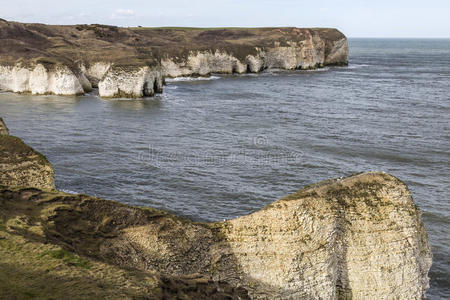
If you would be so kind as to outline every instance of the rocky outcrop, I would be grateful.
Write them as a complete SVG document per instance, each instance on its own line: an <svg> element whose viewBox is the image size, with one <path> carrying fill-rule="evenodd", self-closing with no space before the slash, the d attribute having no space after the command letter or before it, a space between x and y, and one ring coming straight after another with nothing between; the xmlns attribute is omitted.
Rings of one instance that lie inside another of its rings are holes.
<svg viewBox="0 0 450 300"><path fill-rule="evenodd" d="M214 73L220 73L229 74L236 73L241 74L247 72L247 66L234 56L227 53L218 51L213 53L212 51L207 51L205 52L190 52L186 59L177 61L171 58L166 58L162 59L162 68L164 76L172 77L189 76L193 75L204 76Z"/></svg>
<svg viewBox="0 0 450 300"><path fill-rule="evenodd" d="M163 86L163 79L161 73L157 70L153 70L148 67L142 67L138 69L132 68L128 68L110 67L102 79L98 84L99 92L99 96L107 98L138 98L154 96L155 93L161 93Z"/></svg>
<svg viewBox="0 0 450 300"><path fill-rule="evenodd" d="M422 299L428 287L428 274L431 264L431 253L421 215L406 185L393 176L380 172L365 173L323 182L306 187L252 214L228 221L212 223L198 223L161 211L149 208L138 208L84 195L71 195L55 191L42 191L38 189L18 188L11 186L29 186L48 187L46 183L36 182L35 164L30 164L27 172L19 176L8 175L18 173L10 166L15 162L25 167L24 158L35 160L36 153L15 137L1 136L1 145L3 175L0 185L10 185L0 189L0 217L6 220L6 233L33 237L34 241L57 245L88 260L98 261L126 270L134 270L166 280L162 282L181 282L183 287L172 288L171 293L178 293L177 288L190 292L196 291L205 298L302 299ZM161 289L156 289L159 283L154 283L151 291L146 290L147 297L160 298ZM49 171L42 169L46 179ZM40 164L48 167L48 162L44 161Z"/></svg>
<svg viewBox="0 0 450 300"><path fill-rule="evenodd" d="M1 117L0 118L0 135L9 135L9 131L6 125Z"/></svg>
<svg viewBox="0 0 450 300"><path fill-rule="evenodd" d="M54 172L52 166L44 156L30 147L26 145L23 141L16 137L7 135L0 135L0 186L23 187L32 187L47 190L55 189L54 180Z"/></svg>
<svg viewBox="0 0 450 300"><path fill-rule="evenodd" d="M210 277L215 281L223 281L235 286L243 286L252 298L273 299L382 299L386 298L421 299L428 287L428 271L431 265L431 254L426 233L417 209L406 186L397 179L385 173L367 173L343 179L328 181L302 190L250 215L226 222L207 224L194 223L157 211L141 211L123 207L120 218L109 222L122 223L112 230L114 237L110 235L95 250L88 248L98 259L105 259L117 265L178 275L203 274ZM68 213L55 218L54 237L61 236L78 250L85 254L85 243L77 244L73 235L63 229L63 224L67 224ZM87 211L103 212L94 223L114 215L112 203L85 202ZM83 241L94 241L95 228L89 228L90 234L83 237ZM74 220L74 228L81 228L80 220ZM76 210L82 209L77 205Z"/></svg>
<svg viewBox="0 0 450 300"><path fill-rule="evenodd" d="M57 65L50 68L46 67L42 64L38 64L30 66L25 66L21 64L19 64L12 66L0 66L0 90L21 93L44 94L67 95L81 95L92 89L90 83L86 78L83 73L76 74L68 67L64 65Z"/></svg>
<svg viewBox="0 0 450 300"><path fill-rule="evenodd" d="M204 76L214 73L234 73L259 72L265 69L305 69L318 68L329 65L346 65L348 61L348 45L346 37L336 29L323 28L307 29L286 27L282 28L239 28L217 29L185 28L122 28L104 25L89 25L63 26L36 24L26 24L0 20L0 90L38 94L76 95L91 91L92 87L98 87L100 96L109 98L114 97L130 97L137 98L149 96L162 91L163 77L194 76Z"/></svg>
<svg viewBox="0 0 450 300"><path fill-rule="evenodd" d="M327 181L301 190L297 193L280 200L253 214L223 223L220 232L223 236L222 242L214 246L213 264L219 271L215 276L237 285L239 281L251 291L251 295L256 298L277 297L288 299L382 299L390 298L405 299L422 299L428 287L428 272L431 266L431 254L426 233L421 220L420 212L414 203L407 187L396 178L384 173L366 173L342 179Z"/></svg>
<svg viewBox="0 0 450 300"><path fill-rule="evenodd" d="M93 87L98 87L98 83L102 80L111 67L111 63L103 62L96 62L91 65L87 68L82 64L80 67L83 72L89 80Z"/></svg>
<svg viewBox="0 0 450 300"><path fill-rule="evenodd" d="M281 46L279 42L275 42L273 45L262 48L258 47L254 48L255 54L248 54L241 60L233 55L225 52L208 50L204 52L198 51L191 51L185 59L173 58L164 58L161 62L164 76L172 77L189 76L204 76L213 73L222 73L229 74L236 73L240 74L250 72L257 73L265 69L282 69L286 70L303 69L313 69L322 67L326 65L343 65L347 64L348 58L348 43L345 37L333 42L331 46L332 50L326 48L326 42L317 36L313 39L300 42L293 41L287 42L285 46Z"/></svg>

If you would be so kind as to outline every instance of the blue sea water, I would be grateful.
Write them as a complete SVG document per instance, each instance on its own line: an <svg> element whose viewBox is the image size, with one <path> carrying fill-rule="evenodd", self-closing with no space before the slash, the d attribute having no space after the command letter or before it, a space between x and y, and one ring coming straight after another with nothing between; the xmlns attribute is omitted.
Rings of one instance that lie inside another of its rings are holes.
<svg viewBox="0 0 450 300"><path fill-rule="evenodd" d="M350 39L350 67L308 71L271 71L256 75L228 76L218 75L207 80L177 80L168 82L163 95L151 99L122 101L98 99L95 93L81 97L34 96L0 93L0 114L6 121L12 134L18 136L47 156L55 167L57 187L63 190L91 194L131 204L159 207L199 220L221 220L248 214L310 183L363 171L382 170L397 176L408 184L415 200L423 212L423 219L428 232L434 257L428 299L450 299L450 40L426 39Z"/></svg>

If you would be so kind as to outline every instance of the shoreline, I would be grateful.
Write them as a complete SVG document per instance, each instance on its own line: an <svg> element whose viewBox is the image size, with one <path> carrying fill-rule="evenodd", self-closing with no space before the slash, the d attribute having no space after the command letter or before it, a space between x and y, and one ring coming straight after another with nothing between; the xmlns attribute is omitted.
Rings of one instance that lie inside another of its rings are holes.
<svg viewBox="0 0 450 300"><path fill-rule="evenodd" d="M318 69L331 66L348 66L348 41L344 34L333 28L296 28L290 27L268 28L233 28L211 29L167 28L125 28L103 25L87 25L65 26L20 23L1 20L0 25L4 38L10 42L0 45L0 54L4 53L0 60L0 90L16 92L28 92L32 94L83 95L98 86L101 98L140 98L162 93L165 78L205 76L212 74L235 74L258 73L269 69L300 70Z"/></svg>

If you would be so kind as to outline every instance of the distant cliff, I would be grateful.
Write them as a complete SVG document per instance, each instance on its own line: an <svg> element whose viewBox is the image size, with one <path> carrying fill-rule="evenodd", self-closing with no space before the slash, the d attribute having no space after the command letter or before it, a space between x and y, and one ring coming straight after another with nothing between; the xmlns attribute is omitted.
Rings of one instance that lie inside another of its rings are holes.
<svg viewBox="0 0 450 300"><path fill-rule="evenodd" d="M177 299L423 299L429 283L428 273L432 257L420 210L416 206L406 185L391 175L380 172L372 172L326 181L306 187L249 215L227 221L211 223L199 223L151 208L139 208L84 195L71 195L51 189L47 183L53 181L53 174L46 171L49 162L40 159L46 180L41 187L35 185L36 152L22 143L20 147L9 147L19 143L18 138L0 134L1 170L8 175L0 177L0 298L13 299L31 295L36 298L70 298ZM29 153L30 173L21 172L14 182L15 169L2 167L14 165L18 156L25 162L25 153ZM24 181L23 174L31 177Z"/></svg>
<svg viewBox="0 0 450 300"><path fill-rule="evenodd" d="M10 22L0 19L0 90L38 94L78 95L91 91L92 87L98 87L100 96L105 97L143 97L162 92L164 77L193 76L204 76L213 73L236 73L259 72L265 69L277 68L289 70L318 68L329 65L346 65L348 61L348 45L346 37L336 29L318 28L311 29L289 28L236 28L214 29L184 28L124 28L102 25L85 25L63 26Z"/></svg>

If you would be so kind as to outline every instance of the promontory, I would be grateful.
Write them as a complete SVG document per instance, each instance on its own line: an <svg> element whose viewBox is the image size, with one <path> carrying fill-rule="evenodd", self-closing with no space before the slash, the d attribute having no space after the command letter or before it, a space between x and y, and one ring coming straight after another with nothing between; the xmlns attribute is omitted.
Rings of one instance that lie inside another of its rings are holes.
<svg viewBox="0 0 450 300"><path fill-rule="evenodd" d="M369 172L326 181L308 186L251 214L223 222L199 223L157 209L136 207L85 195L68 194L55 189L52 167L45 157L16 137L2 134L0 138L0 259L0 299L264 299L422 299L429 285L428 273L432 258L427 235L421 219L421 212L414 202L406 185L394 176L381 172Z"/></svg>
<svg viewBox="0 0 450 300"><path fill-rule="evenodd" d="M214 73L230 74L235 73L261 72L266 69L312 69L327 66L348 65L348 43L346 37L336 29L324 28L213 28L209 29L193 28L126 28L104 25L50 25L9 22L0 18L0 90L22 93L66 95L81 95L97 87L101 97L110 98L122 97L129 98L140 98L163 92L164 77L195 76L204 76Z"/></svg>

